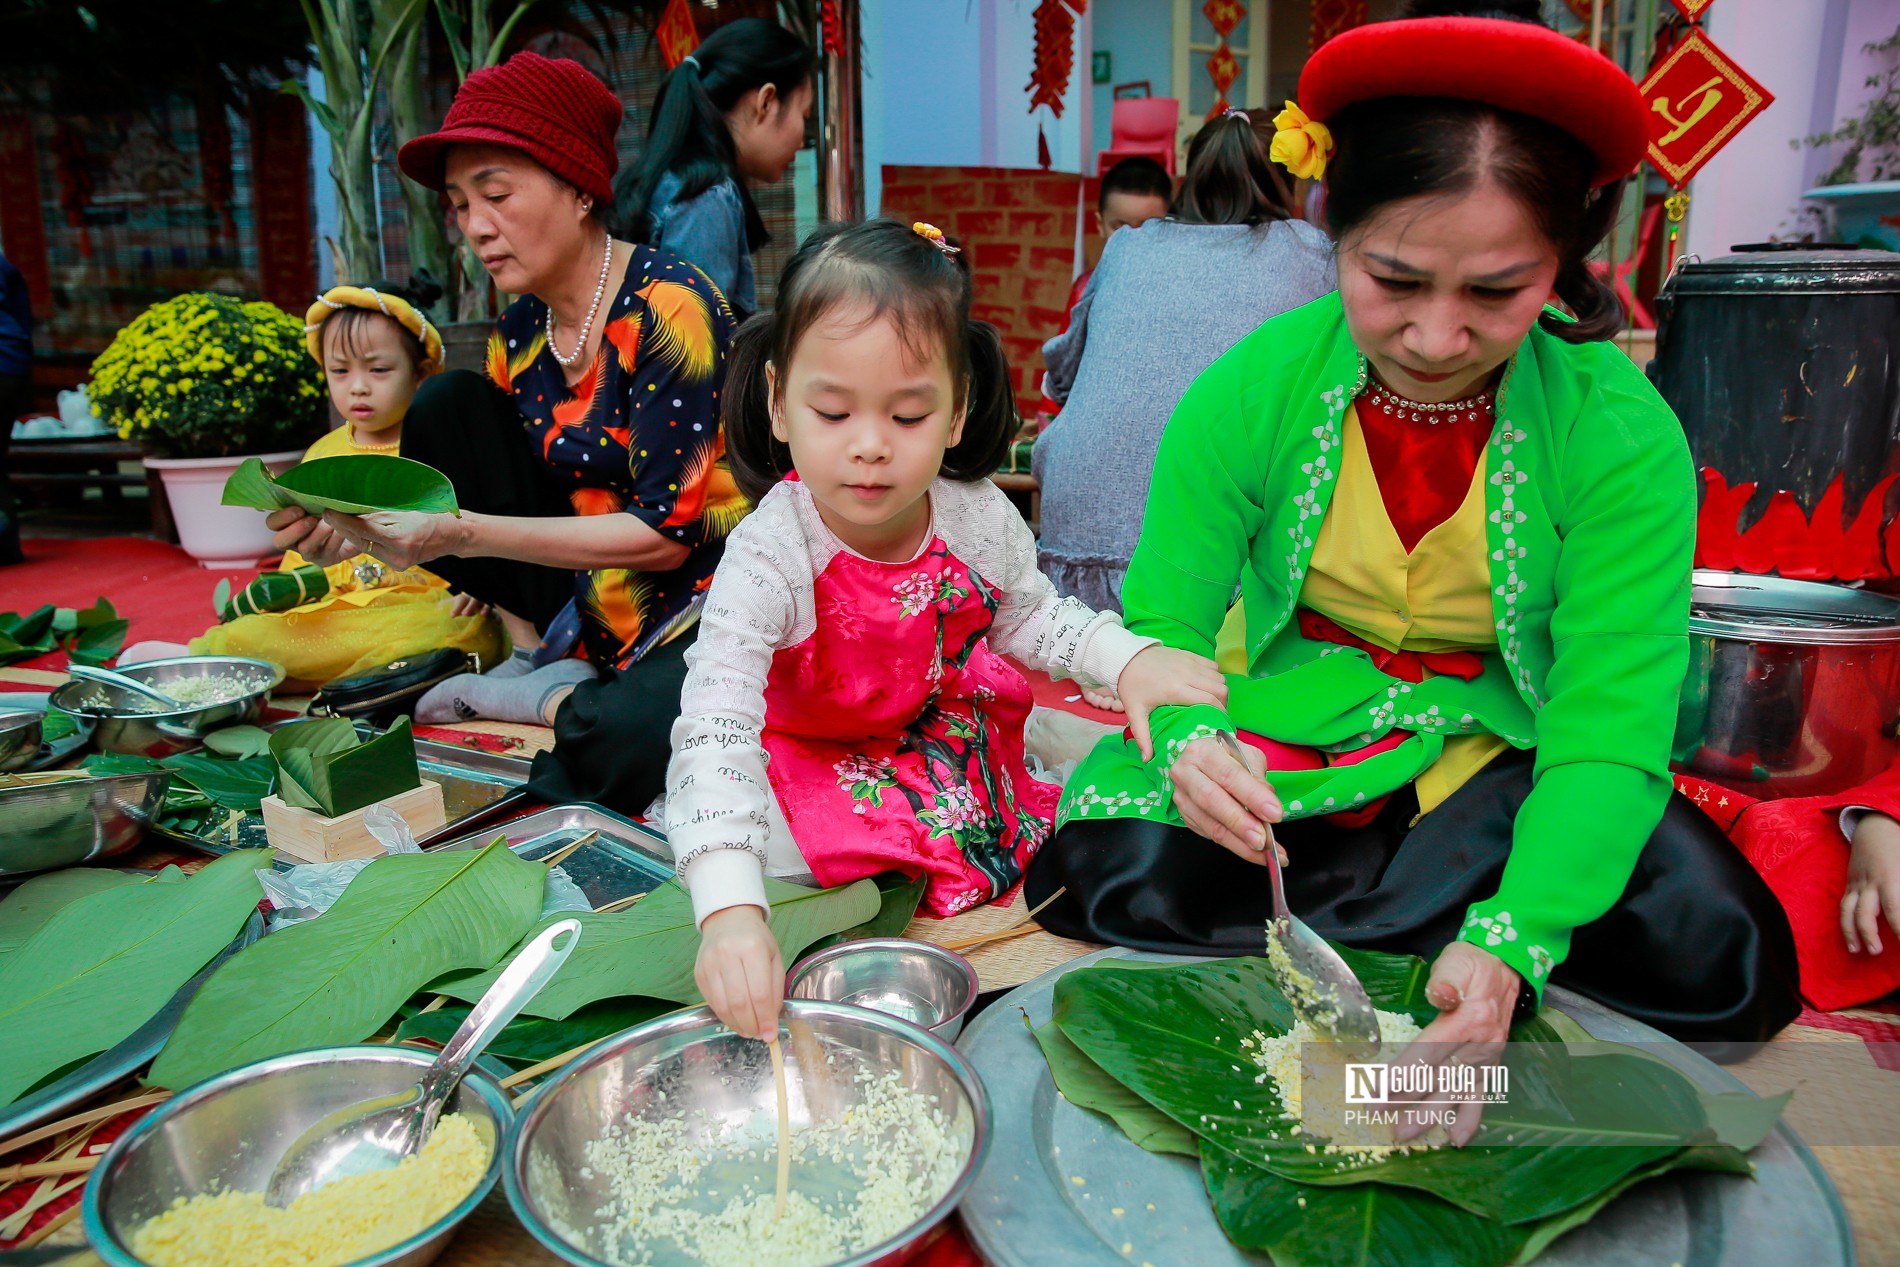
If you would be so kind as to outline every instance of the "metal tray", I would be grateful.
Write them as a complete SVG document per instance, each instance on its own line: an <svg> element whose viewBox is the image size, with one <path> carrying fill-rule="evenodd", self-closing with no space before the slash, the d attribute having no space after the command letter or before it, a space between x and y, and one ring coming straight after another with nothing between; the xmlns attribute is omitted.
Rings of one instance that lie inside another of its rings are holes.
<svg viewBox="0 0 1900 1267"><path fill-rule="evenodd" d="M1131 1142L1107 1119L1071 1105L1058 1094L1024 1016L1037 1026L1049 1020L1055 981L1065 972L1111 957L1154 963L1193 961L1113 948L1066 964L1012 991L973 1020L958 1044L982 1077L993 1104L995 1131L990 1157L960 1208L965 1226L980 1255L995 1267L1125 1267L1143 1260L1157 1267L1261 1267L1268 1259L1239 1250L1222 1233L1209 1207L1200 1169L1191 1159L1150 1154ZM1783 1123L1752 1154L1756 1177L1679 1170L1638 1186L1618 1198L1589 1223L1557 1240L1537 1261L1540 1267L1668 1267L1689 1262L1701 1267L1851 1267L1856 1258L1848 1219L1831 1183L1801 1139ZM1603 1041L1668 1045L1665 1035L1554 986L1545 999ZM1666 1056L1690 1079L1711 1092L1748 1091L1740 1081L1686 1047L1671 1044ZM1085 1187L1069 1181L1085 1174Z"/></svg>
<svg viewBox="0 0 1900 1267"><path fill-rule="evenodd" d="M43 771L56 767L83 750L89 742L96 724L93 718L77 714L66 714L76 727L73 733L57 741L43 742L38 754L17 772L25 773ZM42 692L0 692L0 706L7 710L47 712L51 694Z"/></svg>
<svg viewBox="0 0 1900 1267"><path fill-rule="evenodd" d="M436 840L470 820L502 812L509 806L524 804L528 797L520 789L527 779L531 761L420 739L415 744L420 775L442 785L448 822L424 840ZM209 854L221 855L240 848L269 848L262 814L247 814L239 821L230 840L221 841L153 826L148 837ZM383 732L359 723L357 730L366 740ZM278 870L293 864L280 861Z"/></svg>
<svg viewBox="0 0 1900 1267"><path fill-rule="evenodd" d="M532 861L550 857L594 831L598 838L576 850L559 865L595 908L651 891L676 874L663 834L595 804L581 803L548 808L429 848L428 852L477 849L504 835L517 855Z"/></svg>
<svg viewBox="0 0 1900 1267"><path fill-rule="evenodd" d="M11 1137L63 1116L88 1099L140 1069L159 1053L193 995L209 976L232 955L259 939L264 933L263 915L255 910L232 942L173 995L163 1008L126 1038L69 1074L0 1110L0 1139Z"/></svg>

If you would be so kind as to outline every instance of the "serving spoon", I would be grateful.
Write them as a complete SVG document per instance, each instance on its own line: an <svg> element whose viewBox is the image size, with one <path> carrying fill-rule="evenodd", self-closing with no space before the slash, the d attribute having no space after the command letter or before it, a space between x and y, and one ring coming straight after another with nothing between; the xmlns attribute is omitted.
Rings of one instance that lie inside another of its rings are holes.
<svg viewBox="0 0 1900 1267"><path fill-rule="evenodd" d="M492 984L413 1088L345 1106L320 1120L292 1142L279 1161L265 1190L266 1203L284 1208L301 1195L342 1177L392 1168L421 1150L450 1094L489 1043L549 981L578 943L582 925L571 917L549 926L522 950ZM554 941L566 934L566 943L557 949Z"/></svg>
<svg viewBox="0 0 1900 1267"><path fill-rule="evenodd" d="M1270 827L1263 858L1269 873L1274 913L1267 930L1267 961L1282 992L1295 1011L1320 1037L1364 1047L1367 1060L1378 1052L1381 1042L1377 1015L1361 982L1335 949L1290 910L1285 897L1281 868ZM1224 730L1217 735L1232 757L1251 774L1238 741Z"/></svg>
<svg viewBox="0 0 1900 1267"><path fill-rule="evenodd" d="M113 670L76 663L71 663L67 669L68 675L73 678L111 687L155 701L171 712L184 711L188 706L152 685Z"/></svg>

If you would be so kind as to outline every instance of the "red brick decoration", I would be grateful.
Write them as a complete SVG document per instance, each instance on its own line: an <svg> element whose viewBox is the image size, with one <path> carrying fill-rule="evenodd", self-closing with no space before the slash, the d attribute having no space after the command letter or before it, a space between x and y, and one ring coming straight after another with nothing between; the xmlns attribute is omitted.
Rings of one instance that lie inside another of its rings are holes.
<svg viewBox="0 0 1900 1267"><path fill-rule="evenodd" d="M1073 275L1078 188L1083 196L1085 213L1093 209L1096 185L1075 174L1008 168L889 166L883 167L882 215L907 222L921 219L937 225L964 245L972 269L973 317L994 323L1001 332L1020 414L1035 417L1042 374L1041 344L1060 330ZM1093 215L1087 215L1085 250L1092 261L1102 247Z"/></svg>

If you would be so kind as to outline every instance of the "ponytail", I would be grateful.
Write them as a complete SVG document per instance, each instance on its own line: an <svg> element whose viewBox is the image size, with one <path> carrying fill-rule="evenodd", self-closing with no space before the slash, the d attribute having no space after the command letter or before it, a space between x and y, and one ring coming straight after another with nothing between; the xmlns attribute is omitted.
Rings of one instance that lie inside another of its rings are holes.
<svg viewBox="0 0 1900 1267"><path fill-rule="evenodd" d="M945 453L940 474L946 479L969 482L987 479L999 469L1020 426L1008 366L998 330L988 322L970 319L966 324L968 377L963 402L965 414L961 439Z"/></svg>
<svg viewBox="0 0 1900 1267"><path fill-rule="evenodd" d="M1291 192L1270 156L1271 136L1263 111L1258 122L1250 112L1234 110L1202 126L1190 143L1184 180L1173 213L1182 223L1259 225L1290 218Z"/></svg>
<svg viewBox="0 0 1900 1267"><path fill-rule="evenodd" d="M1612 339L1624 329L1625 316L1621 301L1608 283L1591 271L1587 255L1612 232L1616 222L1624 181L1593 190L1573 237L1561 247L1560 264L1553 288L1558 299L1576 316L1574 322L1546 313L1539 318L1543 330L1572 344Z"/></svg>
<svg viewBox="0 0 1900 1267"><path fill-rule="evenodd" d="M734 479L741 492L755 505L793 468L789 448L772 434L772 386L768 372L778 328L775 314L768 310L746 320L734 335L727 353L721 416L727 460Z"/></svg>
<svg viewBox="0 0 1900 1267"><path fill-rule="evenodd" d="M725 117L745 96L771 84L782 103L812 78L816 59L802 40L772 21L753 18L730 22L713 33L663 79L650 114L646 143L637 162L622 168L614 183L616 231L630 240L649 243L653 232L648 208L662 179L671 172L681 180L676 200L687 201L728 179L735 185L744 210L748 250L755 250L770 237L739 171L733 138Z"/></svg>

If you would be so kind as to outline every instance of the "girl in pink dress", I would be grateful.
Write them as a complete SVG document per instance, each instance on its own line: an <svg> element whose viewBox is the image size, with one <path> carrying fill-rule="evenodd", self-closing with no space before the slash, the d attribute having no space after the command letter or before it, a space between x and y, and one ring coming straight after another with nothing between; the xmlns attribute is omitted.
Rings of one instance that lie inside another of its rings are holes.
<svg viewBox="0 0 1900 1267"><path fill-rule="evenodd" d="M876 221L817 231L786 266L774 310L751 319L733 341L723 426L733 475L757 508L731 535L699 620L668 772L665 827L703 935L696 977L713 1010L743 1035L775 1033L785 969L765 919L764 874L809 878L826 887L893 870L928 879L922 910L946 916L1008 894L1049 831L1060 790L1026 772L1023 737L1032 694L1004 653L1052 673L1118 689L1142 744L1153 707L1225 698L1224 681L1210 661L1130 635L1115 617L1060 598L1035 566L1035 542L1020 516L990 480L1017 425L1007 369L995 329L969 319L969 281L934 228Z"/></svg>

